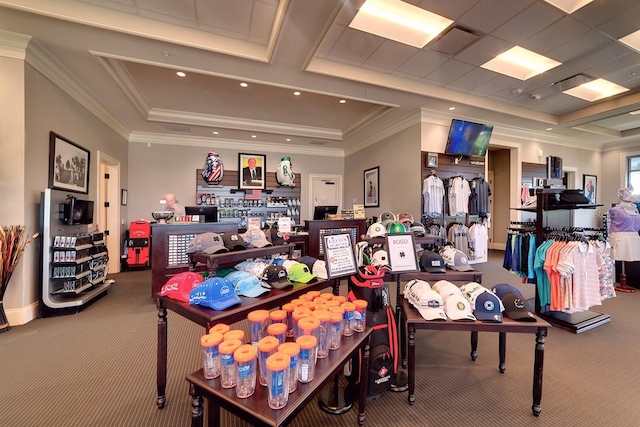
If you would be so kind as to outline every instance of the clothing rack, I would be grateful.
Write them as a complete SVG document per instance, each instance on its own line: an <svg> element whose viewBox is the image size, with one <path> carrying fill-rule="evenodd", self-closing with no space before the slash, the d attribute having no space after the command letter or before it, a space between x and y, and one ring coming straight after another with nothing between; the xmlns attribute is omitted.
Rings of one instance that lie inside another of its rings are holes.
<svg viewBox="0 0 640 427"><path fill-rule="evenodd" d="M611 320L610 315L603 313L590 310L570 314L559 311L555 311L547 310L541 306L537 287L536 285L535 311L537 315L557 327L576 333L580 333L607 323ZM550 199L555 199L556 195L564 190L562 189L536 189L536 218L535 222L536 236L536 245L539 245L548 237L547 232L554 227L546 227L543 225L544 213L550 210L559 209L570 210L595 208L595 205L588 206L582 205L564 205L560 208L556 207L549 203ZM606 236L606 230L599 228L559 227L555 227L556 229L579 229L583 231L594 231ZM531 209L521 209L529 211Z"/></svg>

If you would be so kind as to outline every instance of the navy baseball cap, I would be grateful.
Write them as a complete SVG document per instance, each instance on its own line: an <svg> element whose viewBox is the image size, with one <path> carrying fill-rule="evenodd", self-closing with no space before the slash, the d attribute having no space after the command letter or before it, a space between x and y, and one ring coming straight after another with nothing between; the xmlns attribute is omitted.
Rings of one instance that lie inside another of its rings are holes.
<svg viewBox="0 0 640 427"><path fill-rule="evenodd" d="M474 314L477 320L491 322L503 322L503 315L501 309L501 302L496 295L488 291L484 291L477 296L475 301Z"/></svg>
<svg viewBox="0 0 640 427"><path fill-rule="evenodd" d="M491 290L494 293L501 299L508 293L513 293L521 297L523 296L523 295L520 290L510 284L502 283L503 284L498 284L492 287Z"/></svg>

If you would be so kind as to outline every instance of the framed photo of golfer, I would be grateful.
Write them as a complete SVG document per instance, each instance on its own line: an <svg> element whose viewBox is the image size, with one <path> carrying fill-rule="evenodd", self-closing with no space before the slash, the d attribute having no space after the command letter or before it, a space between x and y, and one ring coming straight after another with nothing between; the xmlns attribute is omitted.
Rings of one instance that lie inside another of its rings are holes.
<svg viewBox="0 0 640 427"><path fill-rule="evenodd" d="M90 152L79 145L53 132L50 132L49 181L49 188L79 193L88 194L90 158Z"/></svg>
<svg viewBox="0 0 640 427"><path fill-rule="evenodd" d="M379 167L373 167L375 168L368 169L364 171L364 207L379 207L380 203L379 198Z"/></svg>

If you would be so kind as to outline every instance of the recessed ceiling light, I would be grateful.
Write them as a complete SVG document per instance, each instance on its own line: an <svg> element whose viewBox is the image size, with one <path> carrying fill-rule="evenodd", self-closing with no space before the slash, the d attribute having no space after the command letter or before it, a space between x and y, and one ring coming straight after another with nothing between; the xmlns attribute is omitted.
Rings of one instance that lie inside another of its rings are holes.
<svg viewBox="0 0 640 427"><path fill-rule="evenodd" d="M455 107L449 107L448 109L449 111L453 111L457 108Z"/></svg>
<svg viewBox="0 0 640 427"><path fill-rule="evenodd" d="M339 103L344 104L347 102L345 99L341 99L340 101L339 99Z"/></svg>
<svg viewBox="0 0 640 427"><path fill-rule="evenodd" d="M176 72L176 74L180 77L184 77L187 75L184 72L180 71Z"/></svg>
<svg viewBox="0 0 640 427"><path fill-rule="evenodd" d="M220 133L217 131L213 131L214 136L215 135L218 135Z"/></svg>
<svg viewBox="0 0 640 427"><path fill-rule="evenodd" d="M257 136L255 135L251 135L251 138L257 138Z"/></svg>
<svg viewBox="0 0 640 427"><path fill-rule="evenodd" d="M248 87L248 83L244 82L242 82L241 81L240 86L244 88Z"/></svg>
<svg viewBox="0 0 640 427"><path fill-rule="evenodd" d="M629 89L624 87L600 78L566 90L563 93L592 102L624 92L629 91Z"/></svg>
<svg viewBox="0 0 640 427"><path fill-rule="evenodd" d="M640 52L640 30L638 30L619 39L619 41L630 47L638 52Z"/></svg>
<svg viewBox="0 0 640 427"><path fill-rule="evenodd" d="M518 46L514 47L499 55L495 58L481 65L481 67L492 71L522 80L526 80L537 75L563 64L556 61Z"/></svg>
<svg viewBox="0 0 640 427"><path fill-rule="evenodd" d="M286 141L289 142L291 141L291 138L286 138Z"/></svg>
<svg viewBox="0 0 640 427"><path fill-rule="evenodd" d="M544 0L548 3L562 10L568 14L570 14L588 4L594 0Z"/></svg>
<svg viewBox="0 0 640 427"><path fill-rule="evenodd" d="M293 93L295 96L299 96L302 94L298 91L294 91Z"/></svg>
<svg viewBox="0 0 640 427"><path fill-rule="evenodd" d="M452 20L399 0L367 0L360 8L349 27L402 43L421 49L430 41L452 24Z"/></svg>

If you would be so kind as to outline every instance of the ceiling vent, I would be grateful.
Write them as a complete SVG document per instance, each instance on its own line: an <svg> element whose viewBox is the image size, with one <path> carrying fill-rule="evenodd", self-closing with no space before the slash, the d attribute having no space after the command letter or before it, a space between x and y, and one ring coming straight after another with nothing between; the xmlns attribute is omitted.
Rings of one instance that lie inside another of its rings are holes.
<svg viewBox="0 0 640 427"><path fill-rule="evenodd" d="M327 142L325 141L311 140L309 143L309 145L323 146L327 144Z"/></svg>
<svg viewBox="0 0 640 427"><path fill-rule="evenodd" d="M557 82L551 84L550 86L555 88L559 91L562 92L567 90L581 85L590 81L595 80L591 77L583 74L579 74L572 76Z"/></svg>
<svg viewBox="0 0 640 427"><path fill-rule="evenodd" d="M191 134L191 129L189 126L176 124L165 124L164 127L167 132L177 134Z"/></svg>
<svg viewBox="0 0 640 427"><path fill-rule="evenodd" d="M473 30L459 26L452 26L428 45L428 49L450 56L454 56L481 38L484 34Z"/></svg>

